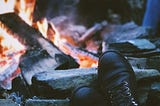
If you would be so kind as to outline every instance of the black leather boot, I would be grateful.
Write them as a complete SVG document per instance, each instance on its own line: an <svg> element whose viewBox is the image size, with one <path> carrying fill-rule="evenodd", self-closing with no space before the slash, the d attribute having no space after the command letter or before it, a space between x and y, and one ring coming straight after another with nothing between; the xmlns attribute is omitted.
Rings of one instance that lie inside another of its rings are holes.
<svg viewBox="0 0 160 106"><path fill-rule="evenodd" d="M107 99L108 97L108 101L110 101L112 106L138 106L138 105L135 100L135 94L136 94L135 90L136 84L136 80L134 72L131 66L125 58L124 56L119 53L115 51L108 51L104 53L103 54L99 59L98 72L98 79L103 92L106 97Z"/></svg>

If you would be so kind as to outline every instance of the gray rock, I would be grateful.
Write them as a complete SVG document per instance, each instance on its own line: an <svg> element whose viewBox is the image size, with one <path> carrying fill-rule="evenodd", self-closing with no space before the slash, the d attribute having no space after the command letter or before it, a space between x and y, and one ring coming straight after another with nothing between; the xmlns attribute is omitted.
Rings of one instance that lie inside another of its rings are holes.
<svg viewBox="0 0 160 106"><path fill-rule="evenodd" d="M133 67L134 70L136 75L137 80L145 79L150 78L156 77L160 78L160 72L158 70L154 69L138 69Z"/></svg>
<svg viewBox="0 0 160 106"><path fill-rule="evenodd" d="M157 90L160 91L160 82L153 82L155 83L151 84L151 89Z"/></svg>
<svg viewBox="0 0 160 106"><path fill-rule="evenodd" d="M159 64L160 60L160 56L158 54L157 56L143 57L144 58L140 57L141 58L133 57L127 57L128 60L131 65L140 69L155 69L160 70L160 65Z"/></svg>
<svg viewBox="0 0 160 106"><path fill-rule="evenodd" d="M127 57L128 60L131 65L140 69L145 69L147 66L147 58L141 58L131 57Z"/></svg>
<svg viewBox="0 0 160 106"><path fill-rule="evenodd" d="M41 83L45 83L44 82L53 89L67 90L71 90L76 87L82 85L93 85L93 83L95 83L97 76L97 69L95 68L86 68L88 69L82 68L84 69L75 69L67 70L51 71L43 73L40 73L34 76L33 81L33 85L36 86L42 86ZM154 69L138 69L133 67L136 75L138 81L139 80L145 78L156 77L160 77L160 72Z"/></svg>
<svg viewBox="0 0 160 106"><path fill-rule="evenodd" d="M51 89L52 91L56 91L57 93L57 89L60 90L59 95L61 95L61 92L66 91L72 91L73 89L74 88L83 85L89 85L93 86L96 82L97 76L97 69L95 68L86 68L88 69L82 68L84 69L75 69L67 70L49 71L44 73L40 73L34 76L33 79L33 84L36 89L37 92L42 94L41 95L41 96L45 96L42 91L46 94L50 91L45 89ZM148 94L151 88L155 88L160 89L158 84L158 87L157 84L157 83L154 84L154 82L157 82L159 83L159 80L151 80L155 78L158 79L160 79L160 73L158 70L152 69L138 69L134 67L133 68L136 74L137 82L141 82L142 83L138 85L138 102L139 100L140 104L144 104L146 102ZM148 81L144 82L147 78ZM145 79L144 81L142 80ZM46 88L47 86L48 88ZM42 90L43 88L44 90Z"/></svg>
<svg viewBox="0 0 160 106"><path fill-rule="evenodd" d="M133 40L128 40L128 42L132 44L137 47L137 48L143 50L147 50L145 49L151 50L156 48L156 46L148 40L146 39L137 39Z"/></svg>
<svg viewBox="0 0 160 106"><path fill-rule="evenodd" d="M153 56L148 58L147 60L147 64L146 62L148 68L154 68L160 70L160 65L159 64L160 60L160 56L158 54L157 56Z"/></svg>
<svg viewBox="0 0 160 106"><path fill-rule="evenodd" d="M69 106L69 99L29 99L27 100L26 101L25 106Z"/></svg>
<svg viewBox="0 0 160 106"><path fill-rule="evenodd" d="M0 106L20 106L14 102L10 99L0 99Z"/></svg>
<svg viewBox="0 0 160 106"><path fill-rule="evenodd" d="M55 89L66 90L73 89L78 86L85 85L89 85L93 83L97 76L96 74L97 72L96 68L82 68L77 69L63 70L54 71L50 71L42 73L37 74L34 76L32 82L33 80L33 85L37 85L38 86L42 81L42 83L44 82L48 84L51 88Z"/></svg>
<svg viewBox="0 0 160 106"><path fill-rule="evenodd" d="M134 55L134 52L138 53L136 52L141 52L155 50L156 48L156 46L148 40L146 39L135 39L133 40L126 40L115 43L111 43L109 44L108 49L112 49L117 50L124 53L133 53Z"/></svg>
<svg viewBox="0 0 160 106"><path fill-rule="evenodd" d="M107 44L108 43L115 43L126 40L131 40L135 39L149 35L150 35L151 31L149 29L142 27L139 26L133 22L128 22L128 23L121 25L111 25L106 28L107 31L102 34L104 34L104 38Z"/></svg>

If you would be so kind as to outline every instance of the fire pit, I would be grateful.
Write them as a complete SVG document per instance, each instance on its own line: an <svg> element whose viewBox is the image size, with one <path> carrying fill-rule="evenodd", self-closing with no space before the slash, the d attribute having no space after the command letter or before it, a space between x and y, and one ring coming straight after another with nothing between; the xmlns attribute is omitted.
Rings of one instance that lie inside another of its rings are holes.
<svg viewBox="0 0 160 106"><path fill-rule="evenodd" d="M82 25L76 25L72 19L65 16L53 16L48 18L46 14L48 9L46 6L47 2L39 0L1 0L0 7L4 7L0 11L0 81L0 88L1 96L4 100L0 101L0 105L6 103L6 106L10 105L16 105L14 102L21 105L31 106L39 104L41 106L50 104L54 106L69 106L69 98L72 91L76 86L83 85L88 85L95 86L94 84L97 78L96 74L97 72L98 57L103 51L111 49L116 49L125 54L132 65L139 68L135 68L138 83L142 84L144 82L150 81L149 85L156 84L156 88L159 83L159 77L160 73L155 69L145 69L150 67L146 61L154 56L159 55L159 51L153 43L146 40L136 40L148 46L144 48L139 44L136 45L127 40L134 40L140 36L138 35L144 35L143 31L146 32L143 28L139 28L136 24L119 25L119 21L113 21L117 23L111 24L106 21L102 20L89 27ZM139 96L145 95L145 100L141 100L141 104L145 103L147 99L146 92L148 95L149 90L147 87L147 91ZM114 19L120 20L120 18L117 14ZM122 37L116 37L121 33ZM127 41L120 42L122 39ZM143 57L145 59L140 59L139 57ZM143 89L140 85L140 91ZM108 14L112 14L111 10ZM148 83L143 85L146 87ZM142 68L146 70L141 71ZM54 1L58 3L60 1ZM45 6L42 6L43 2ZM151 64L154 63L150 61ZM131 27L127 26L131 25Z"/></svg>
<svg viewBox="0 0 160 106"><path fill-rule="evenodd" d="M2 72L6 70L9 70L9 75L5 75L8 77L14 73L16 72L16 68L19 70L26 73L27 71L34 72L33 70L39 71L40 72L49 68L56 69L63 69L74 68L83 67L87 67L96 66L98 58L91 53L82 50L77 48L70 44L67 40L72 38L70 38L66 39L61 37L59 33L53 24L53 23L46 21L48 20L44 17L40 18L39 20L34 22L33 19L32 13L36 14L36 12L34 13L34 9L36 2L35 0L31 1L14 1L16 2L3 1L4 4L13 6L14 7L1 15L1 28L2 32L1 37L1 55L2 59L1 62L1 66L4 68L1 68ZM30 74L26 76L31 80L31 73ZM31 84L31 81L26 81L30 84ZM17 71L17 75L21 72ZM8 12L15 12L13 13L6 13ZM8 86L3 84L2 84L2 86ZM11 44L7 43L11 41ZM3 82L5 78L1 80ZM38 69L33 69L36 67ZM42 63L40 62L43 61ZM19 66L20 68L17 67ZM26 75L25 73L24 76Z"/></svg>

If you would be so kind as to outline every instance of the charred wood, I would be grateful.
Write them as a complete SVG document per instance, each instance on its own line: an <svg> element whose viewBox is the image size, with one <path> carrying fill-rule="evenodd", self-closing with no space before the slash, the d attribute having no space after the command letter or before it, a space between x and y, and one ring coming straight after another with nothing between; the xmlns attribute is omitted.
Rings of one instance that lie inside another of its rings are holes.
<svg viewBox="0 0 160 106"><path fill-rule="evenodd" d="M61 51L52 43L49 40L45 39L39 31L25 23L19 16L13 13L8 13L6 14L0 15L0 21L1 27L3 27L7 28L7 33L11 34L12 35L16 38L23 44L26 46L26 52L21 58L20 65L21 71L22 69L22 74L24 78L28 84L31 84L31 79L33 74L40 72L45 71L51 68L54 69L59 69L61 68L66 69L71 68L75 68L79 67L79 65L78 63L74 61L74 59L67 55L66 55Z"/></svg>

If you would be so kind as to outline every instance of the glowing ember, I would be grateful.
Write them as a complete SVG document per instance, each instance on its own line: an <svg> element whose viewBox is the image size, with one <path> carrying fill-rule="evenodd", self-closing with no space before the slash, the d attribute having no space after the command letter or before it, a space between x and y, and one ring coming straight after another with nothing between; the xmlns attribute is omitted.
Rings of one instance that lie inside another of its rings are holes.
<svg viewBox="0 0 160 106"><path fill-rule="evenodd" d="M76 59L79 64L80 64L80 68L95 67L97 67L98 63L98 58L91 56L88 54L86 53L88 52L84 52L80 50L79 50L74 46L73 46L66 42L68 42L68 41L60 36L60 34L53 24L51 24L52 27L55 31L55 39L52 39L52 40L56 46L66 54L71 56Z"/></svg>
<svg viewBox="0 0 160 106"><path fill-rule="evenodd" d="M18 40L7 33L6 32L4 28L3 30L0 26L0 65L1 69L0 67L0 72L4 71L7 67L8 68L11 63L13 59L18 63L19 63L19 59L21 55L25 52L25 48Z"/></svg>

